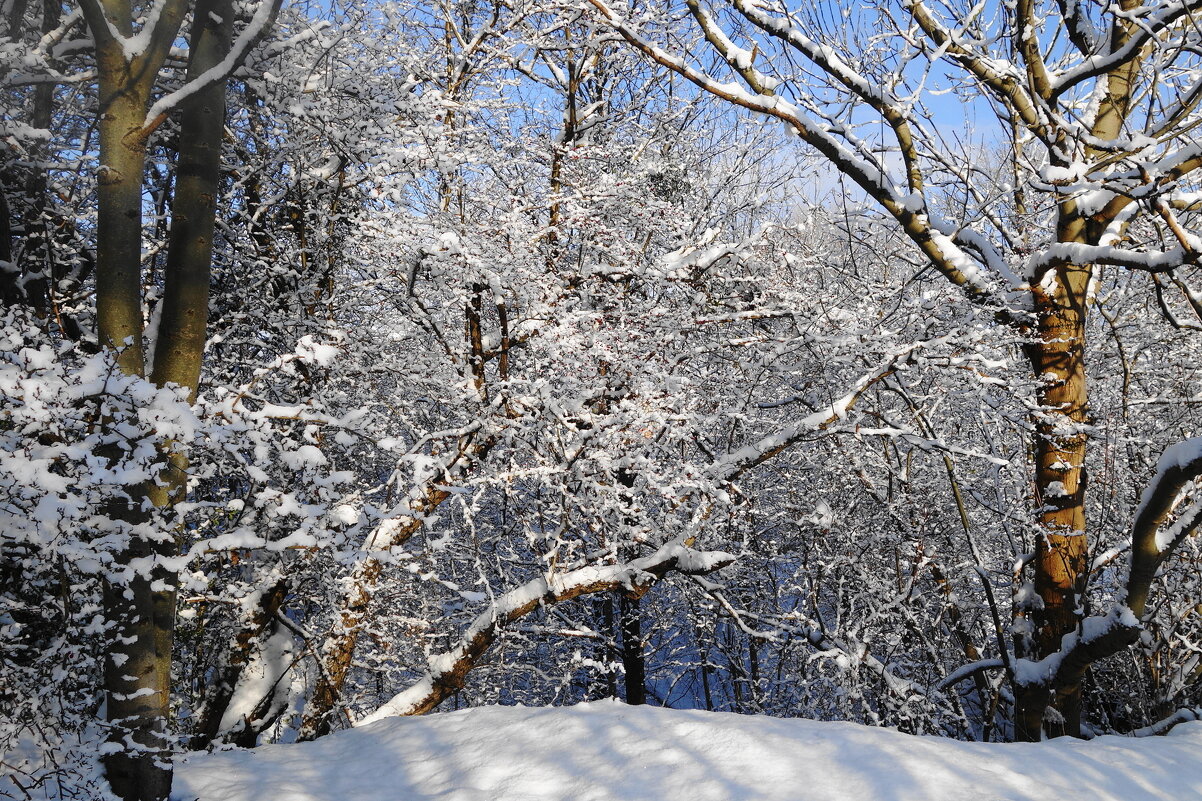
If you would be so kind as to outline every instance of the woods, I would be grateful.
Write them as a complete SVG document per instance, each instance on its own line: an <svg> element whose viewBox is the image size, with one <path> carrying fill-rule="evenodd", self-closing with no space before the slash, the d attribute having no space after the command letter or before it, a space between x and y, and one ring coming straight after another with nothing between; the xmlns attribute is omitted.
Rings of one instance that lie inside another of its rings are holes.
<svg viewBox="0 0 1202 801"><path fill-rule="evenodd" d="M311 739L387 717L490 704L561 705L593 700L857 722L980 742L1162 732L1199 714L1199 376L1199 45L1194 3L832 4L522 0L332 3L267 0L88 0L79 4L0 0L0 200L0 753L18 797L167 799L176 753Z"/></svg>

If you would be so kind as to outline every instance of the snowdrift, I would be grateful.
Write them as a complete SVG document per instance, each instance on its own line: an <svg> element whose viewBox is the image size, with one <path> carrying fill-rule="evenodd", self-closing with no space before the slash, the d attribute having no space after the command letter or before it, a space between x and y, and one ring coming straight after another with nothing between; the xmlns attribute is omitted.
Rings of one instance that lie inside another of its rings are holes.
<svg viewBox="0 0 1202 801"><path fill-rule="evenodd" d="M190 756L177 767L172 798L176 801L371 801L740 801L1048 801L1188 801L1202 798L1202 722L1181 723L1168 737L1137 738L1103 737L1087 742L1064 739L1040 744L981 744L915 736L853 724L675 710L600 702L565 708L485 707L423 717L388 719L313 742Z"/></svg>

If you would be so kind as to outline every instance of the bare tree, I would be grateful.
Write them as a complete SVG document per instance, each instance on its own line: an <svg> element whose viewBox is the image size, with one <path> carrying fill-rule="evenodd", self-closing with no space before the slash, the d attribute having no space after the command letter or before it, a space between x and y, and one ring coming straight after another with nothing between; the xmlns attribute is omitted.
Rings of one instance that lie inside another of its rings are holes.
<svg viewBox="0 0 1202 801"><path fill-rule="evenodd" d="M595 12L635 49L714 96L784 123L895 225L931 266L998 321L1027 337L1026 359L1038 384L1031 445L1034 552L1026 562L1030 581L1019 585L1013 600L1017 737L1081 733L1081 679L1086 666L1135 640L1154 570L1198 521L1191 511L1169 525L1170 511L1200 472L1200 460L1173 450L1148 489L1132 528L1134 550L1124 593L1110 613L1087 619L1082 602L1089 573L1086 458L1091 422L1085 366L1091 285L1104 269L1122 269L1184 277L1198 260L1202 243L1191 231L1199 207L1193 179L1202 162L1195 130L1202 84L1198 77L1196 1L1104 4L1023 0L1011 5L966 8L907 0L866 9L741 0L717 3L687 0L640 13L635 6L589 0ZM984 164L985 144L972 145L973 130L947 134L947 103L934 93L953 92L979 113L994 112L1008 154L1003 175ZM709 55L688 52L671 20L683 16L709 45Z"/></svg>

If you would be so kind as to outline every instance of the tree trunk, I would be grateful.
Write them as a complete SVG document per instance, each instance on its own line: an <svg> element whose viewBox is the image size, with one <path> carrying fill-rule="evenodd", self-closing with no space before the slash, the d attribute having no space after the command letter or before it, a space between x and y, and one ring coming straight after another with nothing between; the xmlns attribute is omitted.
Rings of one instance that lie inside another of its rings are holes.
<svg viewBox="0 0 1202 801"><path fill-rule="evenodd" d="M339 621L320 653L320 674L312 695L307 701L298 740L311 740L329 733L332 726L332 717L342 692L363 627L366 623L370 606L382 568L380 560L368 557L358 564L349 579L349 586L339 606ZM451 495L447 490L428 485L411 507L416 514L382 522L364 544L366 549L383 550L401 545L421 529L423 517L429 514Z"/></svg>
<svg viewBox="0 0 1202 801"><path fill-rule="evenodd" d="M646 680L645 659L642 640L641 613L639 600L622 594L619 599L622 635L622 657L626 703L633 705L641 705L646 703Z"/></svg>
<svg viewBox="0 0 1202 801"><path fill-rule="evenodd" d="M172 778L168 754L166 727L170 706L170 672L175 603L175 589L158 591L153 590L156 579L171 587L175 579L160 569L150 576L136 576L127 584L108 584L105 589L105 606L109 618L116 626L105 667L107 719L128 736L120 742L124 749L105 758L106 775L114 792L126 801L159 801L168 795ZM124 563L147 558L158 551L160 544L136 536L123 555ZM123 517L130 523L144 522L146 516L120 502L123 508L115 509L114 517Z"/></svg>
<svg viewBox="0 0 1202 801"><path fill-rule="evenodd" d="M197 91L181 103L181 128L162 310L151 378L156 385L176 384L189 389L189 401L196 399L206 334L216 203L219 187L226 104L226 80L218 80ZM231 0L202 0L197 5L190 46L190 57L187 77L190 82L219 65L230 49L234 11Z"/></svg>
<svg viewBox="0 0 1202 801"><path fill-rule="evenodd" d="M32 153L34 164L29 188L30 204L24 225L26 241L21 260L25 283L24 292L28 301L42 319L48 318L50 310L50 283L52 278L53 250L53 235L50 222L47 218L48 206L48 176L46 166L41 163L48 159L50 151L49 140L39 140ZM31 126L40 130L50 130L53 122L54 84L42 83L34 88ZM56 0L43 0L41 31L43 38L51 33L59 23L61 4Z"/></svg>
<svg viewBox="0 0 1202 801"><path fill-rule="evenodd" d="M159 480L127 488L127 496L111 503L113 525L131 535L120 564L130 567L153 560L158 563L151 571L132 569L128 581L105 586L106 615L115 625L105 667L106 711L122 750L105 757L106 775L114 792L127 801L160 801L169 795L172 778L167 734L177 577L161 564L179 551L175 532L147 531L151 507L163 508L180 500L186 485L186 461L181 454L169 453ZM100 148L96 272L97 333L100 347L114 351L118 368L128 375L144 376L141 252L143 179L146 142L154 127L145 122L155 82L190 4L184 0L166 0L140 53L129 56L122 38L133 35L132 9L123 0L88 0L81 5L96 44L99 91L98 129ZM224 79L201 89L184 101L180 213L187 225L173 226L166 278L166 302L172 316L162 322L164 346L152 378L182 384L195 397L208 301L208 272L224 110ZM228 51L233 14L229 0L203 0L196 6L187 79L193 79L217 65Z"/></svg>
<svg viewBox="0 0 1202 801"><path fill-rule="evenodd" d="M129 79L127 62L120 46L98 47L100 90L97 255L96 296L99 346L114 351L118 368L128 375L143 376L141 282L142 184L146 140L141 132L149 98L148 86ZM165 756L168 746L165 735L170 706L170 672L175 596L173 590L152 591L152 583L159 575L134 574L127 584L107 584L104 592L107 618L115 625L105 665L106 712L123 749L105 757L106 775L114 792L127 801L159 801L169 794L172 775ZM115 525L132 528L148 522L141 503L147 487L130 486L127 500L115 499L110 506ZM156 554L173 555L174 542L151 541L135 529L119 564L134 565Z"/></svg>
<svg viewBox="0 0 1202 801"><path fill-rule="evenodd" d="M617 655L616 650L610 644L618 642L613 638L615 633L615 619L614 598L612 594L603 594L599 601L599 608L601 620L601 629L605 637L605 646L603 651L606 668L604 677L605 681L606 697L616 701L619 697L618 692L618 679L614 660Z"/></svg>
<svg viewBox="0 0 1202 801"><path fill-rule="evenodd" d="M29 174L0 175L0 242L0 261L7 263L0 268L0 301L5 305L21 304L30 307L44 320L48 310L48 278L50 227L45 218L47 207L47 175L45 165L50 149L48 140L37 139L28 144ZM50 130L52 123L54 83L42 82L33 88L30 127L41 130ZM24 215L19 228L23 241L19 250L14 251L11 238L17 230L14 226L15 213L4 194L4 185L12 187L27 198ZM43 37L58 25L61 8L57 0L42 0L40 31ZM7 31L8 37L15 40L20 36L27 3L22 1L11 8Z"/></svg>
<svg viewBox="0 0 1202 801"><path fill-rule="evenodd" d="M12 263L12 233L10 211L5 192L5 186L0 181L0 302L6 307L18 303L20 299L17 280L18 276L16 265Z"/></svg>
<svg viewBox="0 0 1202 801"><path fill-rule="evenodd" d="M1034 597L1016 611L1026 616L1029 626L1019 629L1015 648L1020 658L1039 660L1060 650L1061 638L1076 628L1082 616L1080 605L1087 572L1087 542L1085 509L1088 403L1084 361L1087 291L1091 275L1090 268L1067 266L1054 270L1055 284L1047 280L1033 290L1038 318L1038 340L1026 348L1035 375L1041 382L1037 396L1042 409L1036 422L1034 453L1038 532L1033 565ZM1042 737L1044 712L1048 699L1046 690L1021 687L1017 687L1016 738L1035 742ZM1062 720L1048 725L1047 734L1081 736L1080 686L1058 693L1055 706Z"/></svg>

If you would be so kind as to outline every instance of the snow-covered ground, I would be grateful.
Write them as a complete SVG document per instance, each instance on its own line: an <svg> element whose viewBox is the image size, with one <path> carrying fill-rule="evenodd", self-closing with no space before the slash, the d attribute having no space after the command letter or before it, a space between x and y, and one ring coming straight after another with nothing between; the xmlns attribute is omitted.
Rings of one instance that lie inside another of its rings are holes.
<svg viewBox="0 0 1202 801"><path fill-rule="evenodd" d="M1064 739L1041 744L978 744L909 735L859 725L663 709L598 702L567 708L488 707L416 718L393 718L309 743L192 756L177 769L172 799L179 801L405 801L420 799L451 801L860 801L1188 801L1202 797L1202 722L1181 723L1168 737L1130 738L1104 737L1088 742Z"/></svg>

